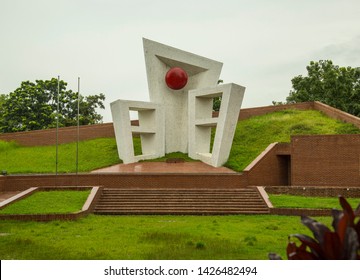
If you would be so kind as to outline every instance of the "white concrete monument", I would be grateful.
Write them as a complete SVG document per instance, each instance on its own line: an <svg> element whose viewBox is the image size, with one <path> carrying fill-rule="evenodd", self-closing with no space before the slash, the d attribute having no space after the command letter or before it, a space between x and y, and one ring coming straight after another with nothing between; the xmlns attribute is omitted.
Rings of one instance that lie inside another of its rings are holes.
<svg viewBox="0 0 360 280"><path fill-rule="evenodd" d="M234 84L217 85L222 67L222 63L168 46L143 38L144 51L148 83L150 102L119 100L111 103L111 108L119 156L125 163L130 163L145 159L157 158L165 155L165 153L178 152L189 153L190 157L201 160L206 163L217 167L223 165L228 159L245 88ZM143 155L135 156L132 137L136 133L140 133ZM220 111L218 118L212 118L213 97L222 96ZM139 118L139 127L131 126L129 111L137 111ZM210 149L211 127L216 127L216 131L212 151Z"/></svg>

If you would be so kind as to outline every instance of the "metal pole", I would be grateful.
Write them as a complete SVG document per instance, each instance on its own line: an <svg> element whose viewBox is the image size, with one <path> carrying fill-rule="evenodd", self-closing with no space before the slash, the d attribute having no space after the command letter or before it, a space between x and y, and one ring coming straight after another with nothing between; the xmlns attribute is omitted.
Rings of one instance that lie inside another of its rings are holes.
<svg viewBox="0 0 360 280"><path fill-rule="evenodd" d="M79 137L80 129L79 131L80 121L79 119L80 111L80 77L78 77L78 88L77 105L77 137L76 154L76 174L78 174L78 170L79 156Z"/></svg>
<svg viewBox="0 0 360 280"><path fill-rule="evenodd" d="M60 76L58 76L57 96L57 104L56 121L56 177L58 174L58 146L59 138L58 140L59 132L58 133L59 125L59 103L60 85Z"/></svg>

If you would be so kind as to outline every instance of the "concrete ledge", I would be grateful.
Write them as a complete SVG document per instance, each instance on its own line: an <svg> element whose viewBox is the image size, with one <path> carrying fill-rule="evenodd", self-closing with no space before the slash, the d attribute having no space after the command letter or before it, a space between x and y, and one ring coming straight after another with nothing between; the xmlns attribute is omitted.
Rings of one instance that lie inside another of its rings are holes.
<svg viewBox="0 0 360 280"><path fill-rule="evenodd" d="M262 198L266 204L267 204L268 208L273 208L273 206L271 202L267 193L266 192L264 187L257 187L258 190Z"/></svg>
<svg viewBox="0 0 360 280"><path fill-rule="evenodd" d="M278 143L276 142L271 144L260 154L260 155L256 157L256 159L251 162L244 170L244 172L248 172L249 171L262 161L262 160L271 150L275 148Z"/></svg>
<svg viewBox="0 0 360 280"><path fill-rule="evenodd" d="M360 118L340 110L320 102L316 101L315 101L313 105L314 109L322 112L328 116L328 117L337 119L354 125L359 128L360 128Z"/></svg>
<svg viewBox="0 0 360 280"><path fill-rule="evenodd" d="M87 213L92 212L96 205L96 203L99 199L101 195L103 188L99 187L93 187L84 205L83 206L81 211L85 212Z"/></svg>
<svg viewBox="0 0 360 280"><path fill-rule="evenodd" d="M31 195L35 192L39 190L38 189L37 187L32 187L18 194L13 196L8 199L7 199L0 203L0 209L1 209L17 201L25 198Z"/></svg>

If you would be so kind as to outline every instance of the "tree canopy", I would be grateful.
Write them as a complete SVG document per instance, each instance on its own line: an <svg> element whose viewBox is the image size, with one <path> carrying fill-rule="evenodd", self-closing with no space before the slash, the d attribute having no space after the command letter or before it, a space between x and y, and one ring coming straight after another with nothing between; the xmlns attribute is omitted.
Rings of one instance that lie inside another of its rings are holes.
<svg viewBox="0 0 360 280"><path fill-rule="evenodd" d="M219 97L215 97L213 100L213 111L218 112L220 110L222 97L220 95ZM224 83L223 82L223 80L221 79L219 79L217 83L218 84Z"/></svg>
<svg viewBox="0 0 360 280"><path fill-rule="evenodd" d="M307 71L307 76L298 75L291 80L293 89L290 92L290 94L287 98L287 103L292 103L310 101L319 101L354 115L356 116L360 116L360 67L356 68L348 67L341 67L333 64L332 60L321 60L317 62L311 61L309 66L306 67ZM278 102L272 102L275 104Z"/></svg>
<svg viewBox="0 0 360 280"><path fill-rule="evenodd" d="M67 83L61 80L59 82L59 112L57 112L58 86L58 81L55 77L50 80L36 80L35 82L25 81L21 83L21 86L14 91L6 95L0 95L0 132L11 132L35 130L55 127L57 116L59 116L59 126L72 126L77 124L77 111L78 93L66 89ZM102 116L95 111L99 108L105 109L103 102L105 99L105 94L101 94L85 96L80 95L79 102L79 108L80 114L79 121L80 125L94 124L102 122Z"/></svg>

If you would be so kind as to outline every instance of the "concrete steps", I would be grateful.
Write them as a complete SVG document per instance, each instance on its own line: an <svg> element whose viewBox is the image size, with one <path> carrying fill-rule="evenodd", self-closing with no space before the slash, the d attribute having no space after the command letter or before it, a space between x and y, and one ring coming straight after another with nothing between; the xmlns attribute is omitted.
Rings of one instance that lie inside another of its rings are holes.
<svg viewBox="0 0 360 280"><path fill-rule="evenodd" d="M132 189L110 188L105 188L94 210L95 214L109 215L162 214L187 215L215 215L238 214L269 214L269 209L256 188L227 189L209 189L205 190L197 189Z"/></svg>

